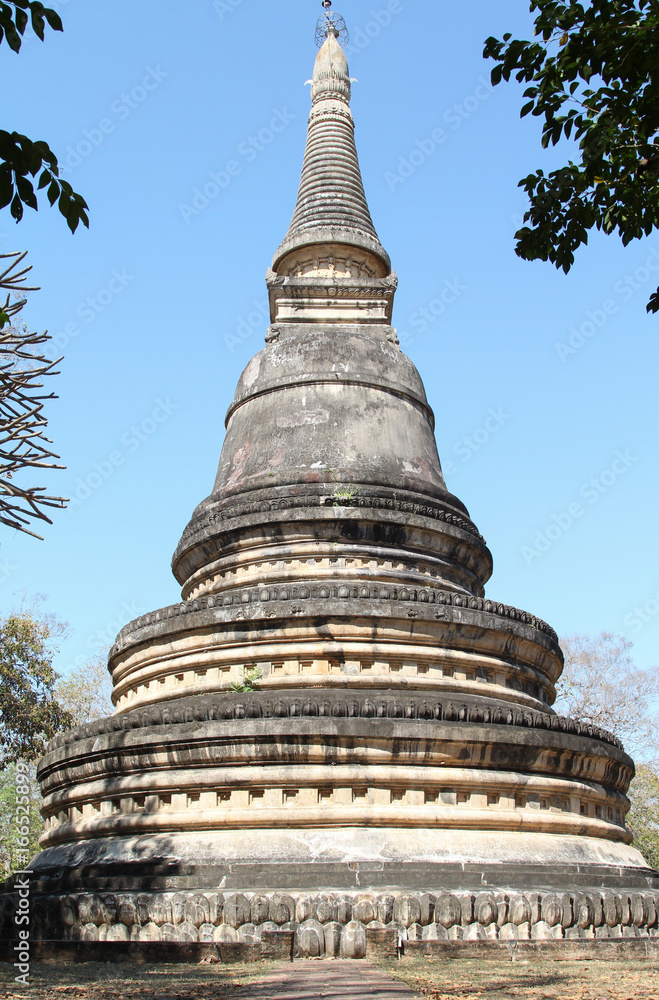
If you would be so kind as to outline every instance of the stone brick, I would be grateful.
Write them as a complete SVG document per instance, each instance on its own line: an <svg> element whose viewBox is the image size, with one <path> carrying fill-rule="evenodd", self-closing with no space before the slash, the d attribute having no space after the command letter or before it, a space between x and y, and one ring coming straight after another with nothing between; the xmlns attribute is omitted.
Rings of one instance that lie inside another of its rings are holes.
<svg viewBox="0 0 659 1000"><path fill-rule="evenodd" d="M295 919L298 923L298 924L312 918L313 910L311 898L307 895L302 895L296 900L295 913Z"/></svg>
<svg viewBox="0 0 659 1000"><path fill-rule="evenodd" d="M231 925L223 923L214 929L213 937L214 943L234 943L238 941L238 935L236 930Z"/></svg>
<svg viewBox="0 0 659 1000"><path fill-rule="evenodd" d="M282 925L294 919L296 910L295 900L290 896L279 894L274 894L271 898L269 912L270 920L278 925Z"/></svg>
<svg viewBox="0 0 659 1000"><path fill-rule="evenodd" d="M161 941L172 942L178 941L177 932L177 926L172 923L166 923L161 926Z"/></svg>
<svg viewBox="0 0 659 1000"><path fill-rule="evenodd" d="M150 895L146 893L139 893L136 898L137 917L137 921L141 925L146 925L149 921L149 915L148 910L150 899Z"/></svg>
<svg viewBox="0 0 659 1000"><path fill-rule="evenodd" d="M341 958L348 959L361 959L366 957L366 930L363 924L356 921L351 921L342 929L340 952Z"/></svg>
<svg viewBox="0 0 659 1000"><path fill-rule="evenodd" d="M529 902L524 895L511 895L509 901L509 918L511 922L518 926L522 924L531 922L531 907Z"/></svg>
<svg viewBox="0 0 659 1000"><path fill-rule="evenodd" d="M126 896L118 897L117 904L117 921L129 928L138 922L138 916L136 902L132 897Z"/></svg>
<svg viewBox="0 0 659 1000"><path fill-rule="evenodd" d="M205 896L197 893L186 901L184 909L184 920L198 928L204 923L210 922L210 908L209 903ZM249 912L246 917L249 919Z"/></svg>
<svg viewBox="0 0 659 1000"><path fill-rule="evenodd" d="M604 918L606 925L610 928L621 924L622 910L621 902L618 896L612 893L605 893L603 900L603 906Z"/></svg>
<svg viewBox="0 0 659 1000"><path fill-rule="evenodd" d="M561 924L562 912L562 903L558 896L552 893L548 893L543 896L541 903L541 919L551 927Z"/></svg>
<svg viewBox="0 0 659 1000"><path fill-rule="evenodd" d="M337 920L341 925L346 925L353 920L353 902L352 897L345 895L337 897Z"/></svg>
<svg viewBox="0 0 659 1000"><path fill-rule="evenodd" d="M175 893L171 900L172 910L172 922L176 925L183 923L185 919L185 910L187 899L186 893Z"/></svg>
<svg viewBox="0 0 659 1000"><path fill-rule="evenodd" d="M372 895L361 895L354 901L352 915L353 920L367 925L377 918L377 908L375 900Z"/></svg>
<svg viewBox="0 0 659 1000"><path fill-rule="evenodd" d="M238 929L237 933L239 942L253 943L258 939L257 928L253 923L248 922L241 925Z"/></svg>
<svg viewBox="0 0 659 1000"><path fill-rule="evenodd" d="M323 957L325 950L325 933L322 923L312 919L308 919L300 924L297 933L297 949L301 957L306 958L318 958Z"/></svg>
<svg viewBox="0 0 659 1000"><path fill-rule="evenodd" d="M593 926L594 916L595 911L592 900L588 895L579 893L575 896L573 902L574 920L574 924L581 929L584 929Z"/></svg>
<svg viewBox="0 0 659 1000"><path fill-rule="evenodd" d="M185 920L184 922L177 926L177 940L181 942L195 942L199 940L198 930L195 924Z"/></svg>
<svg viewBox="0 0 659 1000"><path fill-rule="evenodd" d="M248 899L242 894L233 894L225 897L223 916L223 921L236 929L242 925L250 921L250 904Z"/></svg>
<svg viewBox="0 0 659 1000"><path fill-rule="evenodd" d="M465 927L463 939L467 941L486 940L487 936L485 929L478 923L472 922Z"/></svg>
<svg viewBox="0 0 659 1000"><path fill-rule="evenodd" d="M436 898L435 894L423 893L419 897L419 901L421 909L420 923L425 926L433 923Z"/></svg>
<svg viewBox="0 0 659 1000"><path fill-rule="evenodd" d="M222 922L223 918L224 896L222 893L208 893L207 897L209 905L210 920L209 922L216 926Z"/></svg>
<svg viewBox="0 0 659 1000"><path fill-rule="evenodd" d="M337 906L336 901L330 894L318 894L313 897L312 904L312 917L323 925L331 922L335 922L337 917Z"/></svg>
<svg viewBox="0 0 659 1000"><path fill-rule="evenodd" d="M99 937L98 926L94 923L86 923L82 928L81 940L86 941L98 941Z"/></svg>
<svg viewBox="0 0 659 1000"><path fill-rule="evenodd" d="M254 895L250 902L250 915L251 923L258 926L264 924L269 920L270 906L270 901L268 896L264 895Z"/></svg>
<svg viewBox="0 0 659 1000"><path fill-rule="evenodd" d="M630 911L633 924L638 927L642 927L646 925L648 921L648 908L644 898L640 893L636 893L631 896L630 903Z"/></svg>
<svg viewBox="0 0 659 1000"><path fill-rule="evenodd" d="M421 906L418 897L410 893L401 893L396 899L394 905L394 921L400 921L407 929L411 924L420 922L421 916Z"/></svg>
<svg viewBox="0 0 659 1000"><path fill-rule="evenodd" d="M449 928L456 924L460 924L462 919L462 909L460 901L453 894L443 893L437 897L435 905L435 921L444 927Z"/></svg>
<svg viewBox="0 0 659 1000"><path fill-rule="evenodd" d="M481 893L474 899L474 921L484 927L488 927L492 924L496 924L498 913L498 907L493 895L490 893Z"/></svg>
<svg viewBox="0 0 659 1000"><path fill-rule="evenodd" d="M423 934L424 928L421 923L412 923L407 929L407 935L409 941L419 941L423 940Z"/></svg>
<svg viewBox="0 0 659 1000"><path fill-rule="evenodd" d="M516 924L508 922L502 925L499 930L499 936L500 940L519 940L519 929Z"/></svg>
<svg viewBox="0 0 659 1000"><path fill-rule="evenodd" d="M108 928L107 937L107 941L128 941L130 936L128 929L124 924L116 924Z"/></svg>
<svg viewBox="0 0 659 1000"><path fill-rule="evenodd" d="M376 901L377 905L377 917L378 921L385 925L389 924L393 919L395 897L390 894L379 894Z"/></svg>
<svg viewBox="0 0 659 1000"><path fill-rule="evenodd" d="M339 957L341 949L341 938L343 929L341 924L337 922L330 922L324 925L325 951L327 958L334 958Z"/></svg>
<svg viewBox="0 0 659 1000"><path fill-rule="evenodd" d="M139 941L161 941L161 930L159 926L152 922L148 922L139 928Z"/></svg>
<svg viewBox="0 0 659 1000"><path fill-rule="evenodd" d="M539 920L532 925L531 930L531 940L553 940L554 936L554 926L550 925L545 920Z"/></svg>
<svg viewBox="0 0 659 1000"><path fill-rule="evenodd" d="M171 901L168 897L161 895L155 895L150 898L148 906L148 920L159 926L172 922L172 910Z"/></svg>
<svg viewBox="0 0 659 1000"><path fill-rule="evenodd" d="M199 942L210 943L214 942L214 933L216 929L216 926L209 922L200 925L198 929L199 938Z"/></svg>

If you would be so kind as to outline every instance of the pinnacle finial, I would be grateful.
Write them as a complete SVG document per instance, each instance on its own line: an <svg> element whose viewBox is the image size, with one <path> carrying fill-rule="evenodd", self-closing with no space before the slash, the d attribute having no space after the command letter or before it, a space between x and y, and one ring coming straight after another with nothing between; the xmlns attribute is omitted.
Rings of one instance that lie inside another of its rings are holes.
<svg viewBox="0 0 659 1000"><path fill-rule="evenodd" d="M331 35L345 45L349 42L349 35L344 18L339 14L331 12L332 4L332 0L322 0L322 5L325 12L318 20L316 28L316 43L319 48L323 45L327 38Z"/></svg>

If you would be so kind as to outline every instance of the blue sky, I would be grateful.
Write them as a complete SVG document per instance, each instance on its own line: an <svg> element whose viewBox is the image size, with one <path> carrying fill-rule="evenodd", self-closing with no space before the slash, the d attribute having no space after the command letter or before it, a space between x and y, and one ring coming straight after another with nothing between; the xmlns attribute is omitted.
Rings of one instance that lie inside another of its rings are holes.
<svg viewBox="0 0 659 1000"><path fill-rule="evenodd" d="M241 370L262 345L266 326L264 273L292 215L303 155L318 3L314 0L190 0L184 5L168 0L59 0L66 32L28 41L19 57L0 49L4 92L13 94L1 126L47 139L90 206L91 229L71 236L60 216L45 204L16 227L6 212L0 215L0 249L29 249L35 283L41 286L23 312L30 327L50 330L64 359L56 385L60 398L48 406L50 434L68 469L42 476L49 490L74 498L39 542L3 528L0 534L0 612L15 606L21 592L46 594L46 608L71 624L55 665L64 673L108 644L125 621L180 597L168 563L194 506L210 492L223 439L223 420ZM538 120L519 120L521 88L514 84L491 88L482 50L485 37L510 30L528 37L531 21L525 0L466 0L460 5L416 0L343 0L334 7L347 18L352 35L349 52L359 154L373 220L401 279L393 318L405 349L419 368L437 419L437 439L449 487L465 502L492 549L496 569L487 594L542 616L562 634L618 631L634 641L638 665L654 665L659 634L659 570L657 564L657 318L646 317L645 303L659 281L659 234L627 247L595 235L567 278L547 264L522 262L515 256L513 236L526 206L516 182L537 167L557 166L566 151L541 151Z"/></svg>

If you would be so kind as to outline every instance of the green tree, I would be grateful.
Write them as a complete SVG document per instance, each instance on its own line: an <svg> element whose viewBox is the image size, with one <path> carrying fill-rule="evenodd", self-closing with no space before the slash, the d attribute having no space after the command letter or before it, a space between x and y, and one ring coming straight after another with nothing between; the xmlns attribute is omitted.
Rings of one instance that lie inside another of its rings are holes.
<svg viewBox="0 0 659 1000"><path fill-rule="evenodd" d="M516 253L525 260L548 260L567 273L572 266L576 249L588 242L588 233L595 228L607 234L617 233L624 245L649 234L659 226L659 7L656 0L591 0L590 4L567 0L531 0L530 9L535 16L535 41L524 41L505 34L502 41L490 36L485 43L484 56L496 60L491 79L495 85L514 76L517 81L529 84L520 116L532 115L543 118L542 143L544 148L569 139L576 155L563 166L546 174L540 168L519 182L531 201L523 220L526 224L516 234ZM647 311L659 312L659 288L648 302Z"/></svg>
<svg viewBox="0 0 659 1000"><path fill-rule="evenodd" d="M0 621L0 760L3 765L20 760L33 761L43 754L48 741L59 731L71 727L71 718L56 700L55 691L57 676L52 665L55 638L63 634L64 626L51 617L38 615L34 608L13 613Z"/></svg>
<svg viewBox="0 0 659 1000"><path fill-rule="evenodd" d="M88 228L87 204L82 196L75 192L68 182L60 178L57 158L45 140L35 141L18 132L0 129L0 209L9 206L12 217L18 222L23 218L24 206L38 210L37 192L45 189L50 206L56 205L73 233L81 222ZM63 31L61 19L55 10L46 7L38 0L13 0L13 2L0 2L0 43L5 42L13 52L19 53L25 32L28 26L43 42L46 26L55 31Z"/></svg>
<svg viewBox="0 0 659 1000"><path fill-rule="evenodd" d="M652 867L659 870L659 771L651 766L640 764L630 789L631 809L626 821L634 836L634 843Z"/></svg>
<svg viewBox="0 0 659 1000"><path fill-rule="evenodd" d="M41 796L40 787L36 777L36 763L9 763L0 774L0 882L14 872L24 868L39 850L39 838L43 830L44 823L40 813Z"/></svg>

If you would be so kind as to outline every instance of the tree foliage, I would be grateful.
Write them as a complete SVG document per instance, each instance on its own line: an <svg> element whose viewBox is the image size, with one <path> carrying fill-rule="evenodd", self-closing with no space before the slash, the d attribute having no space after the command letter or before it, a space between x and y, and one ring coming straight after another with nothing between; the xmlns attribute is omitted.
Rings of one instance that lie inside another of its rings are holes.
<svg viewBox="0 0 659 1000"><path fill-rule="evenodd" d="M65 498L46 495L43 488L20 483L17 477L27 469L63 469L56 461L59 456L52 450L52 442L45 434L47 421L43 413L44 402L57 397L43 391L45 377L58 374L54 367L62 360L48 360L42 346L50 340L49 335L30 332L26 325L14 321L27 300L11 301L11 294L33 290L25 287L24 280L30 268L21 268L25 253L0 255L0 262L10 260L9 264L0 275L0 290L8 292L6 302L0 306L0 523L40 538L28 526L33 519L52 523L46 510L65 506Z"/></svg>
<svg viewBox="0 0 659 1000"><path fill-rule="evenodd" d="M588 4L571 0L531 0L530 9L535 15L535 41L524 41L505 34L502 40L489 37L483 54L497 63L492 72L493 85L512 78L529 84L520 116L533 115L543 119L542 140L543 148L571 139L579 156L546 175L540 168L519 182L531 201L523 220L526 224L516 234L516 253L525 260L548 260L567 273L573 264L576 249L587 242L590 229L618 234L624 245L649 234L659 226L659 8L656 0L593 0ZM648 312L659 312L659 288L647 306Z"/></svg>
<svg viewBox="0 0 659 1000"><path fill-rule="evenodd" d="M566 659L564 671L557 685L556 709L575 719L595 724L617 735L636 761L636 773L629 790L631 808L626 823L634 835L634 843L652 867L659 869L659 720L655 706L659 687L659 670L639 670L629 654L633 644L623 637L603 632L593 639L579 634L560 640Z"/></svg>
<svg viewBox="0 0 659 1000"><path fill-rule="evenodd" d="M12 217L18 222L22 219L25 206L38 210L37 192L45 189L50 206L56 205L73 233L81 222L88 228L87 204L82 196L75 192L68 182L60 178L57 158L45 140L35 141L18 132L0 129L0 209L9 206ZM14 0L14 2L0 2L0 45L3 41L17 54L20 50L25 32L28 25L43 42L47 25L54 31L63 31L62 21L56 11L35 0Z"/></svg>
<svg viewBox="0 0 659 1000"><path fill-rule="evenodd" d="M57 732L71 727L71 717L58 703L55 696L56 674L52 665L54 639L64 631L62 624L47 616L40 616L33 610L13 613L0 621L0 760L4 765L19 760L34 761L44 753L46 744Z"/></svg>
<svg viewBox="0 0 659 1000"><path fill-rule="evenodd" d="M626 750L634 757L659 764L659 720L651 706L652 700L659 692L659 671L640 670L636 667L630 654L633 644L623 637L604 632L594 638L582 635L574 635L560 640L565 657L565 668L557 686L556 708L570 717L596 725L613 733L622 740Z"/></svg>
<svg viewBox="0 0 659 1000"><path fill-rule="evenodd" d="M0 774L0 882L14 872L25 868L29 861L39 851L39 838L43 830L44 824L40 812L40 806L42 799L39 782L36 777L36 763L26 763L19 769L15 762L5 766Z"/></svg>
<svg viewBox="0 0 659 1000"><path fill-rule="evenodd" d="M626 822L634 835L634 843L652 867L659 871L659 773L656 768L641 764L637 768L637 772L630 789L631 809Z"/></svg>
<svg viewBox="0 0 659 1000"><path fill-rule="evenodd" d="M55 688L55 694L58 702L69 714L72 725L78 726L112 714L114 709L111 699L112 686L106 658L101 655L71 672L66 678L59 679Z"/></svg>

